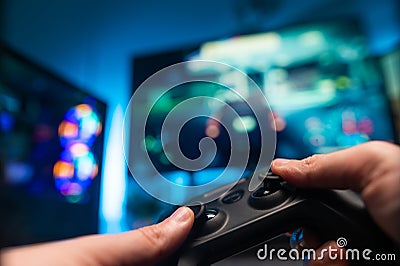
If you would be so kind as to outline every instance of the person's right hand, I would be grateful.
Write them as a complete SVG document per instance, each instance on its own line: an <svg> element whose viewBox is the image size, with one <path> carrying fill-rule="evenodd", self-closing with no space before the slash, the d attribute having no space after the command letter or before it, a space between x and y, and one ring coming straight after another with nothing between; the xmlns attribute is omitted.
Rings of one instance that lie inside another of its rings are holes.
<svg viewBox="0 0 400 266"><path fill-rule="evenodd" d="M272 170L293 185L300 187L307 187L341 189L351 189L360 193L362 198L365 203L368 210L375 221L390 237L400 243L400 147L391 143L376 141L372 141L347 149L332 153L323 155L314 155L303 160L294 160L276 159L272 164Z"/></svg>
<svg viewBox="0 0 400 266"><path fill-rule="evenodd" d="M400 147L391 143L379 141L372 141L354 147L324 155L316 155L300 160L295 160L277 159L272 162L272 171L283 178L290 183L298 187L317 188L344 189L350 189L359 192L369 212L374 220L388 236L400 244Z"/></svg>

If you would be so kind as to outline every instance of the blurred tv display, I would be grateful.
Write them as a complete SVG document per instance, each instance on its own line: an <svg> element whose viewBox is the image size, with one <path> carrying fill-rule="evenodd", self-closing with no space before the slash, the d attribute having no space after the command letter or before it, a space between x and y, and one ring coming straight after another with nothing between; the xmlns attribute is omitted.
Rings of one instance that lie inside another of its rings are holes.
<svg viewBox="0 0 400 266"><path fill-rule="evenodd" d="M107 106L101 101L18 54L3 44L0 48L0 143L1 147L0 154L0 241L1 247L61 239L97 232L99 199L103 146L103 125Z"/></svg>
<svg viewBox="0 0 400 266"><path fill-rule="evenodd" d="M234 36L225 39L208 41L192 47L183 47L175 50L135 57L133 61L133 91L151 75L169 65L190 60L210 60L229 64L250 76L263 91L268 100L274 116L277 138L276 157L295 158L299 159L317 153L327 153L356 145L371 140L397 141L393 120L393 116L387 93L386 73L382 66L382 56L369 53L367 40L356 22L343 20L296 25L275 31ZM205 118L197 118L187 123L182 129L179 141L183 153L188 157L193 159L199 156L198 144L200 139L207 136L213 138L219 148L217 155L210 166L203 170L193 173L181 171L169 162L162 148L160 135L163 119L177 104L192 97L204 95L223 99L237 110L243 119L244 129L250 138L252 151L248 165L250 171L256 165L260 148L259 139L259 129L253 114L247 110L245 104L231 96L231 91L219 88L213 84L185 84L175 88L161 98L154 107L147 122L145 146L143 145L157 169L173 182L184 185L197 185L210 182L223 170L229 155L229 140L222 126ZM186 74L196 76L206 73L218 73L220 81L229 81L233 87L244 93L251 101L253 86L239 76L217 69L189 69ZM141 223L143 216L134 213L141 208L134 199L141 198L141 190L131 178L127 203L129 224ZM223 110L214 109L205 103L211 114L223 117ZM154 203L143 215L148 217L159 209ZM131 154L129 158L131 165L140 164L140 159ZM152 104L153 94L149 93L147 101L143 105ZM235 130L242 130L233 120L229 122ZM238 178L232 168L233 181ZM150 202L152 197L145 196Z"/></svg>
<svg viewBox="0 0 400 266"><path fill-rule="evenodd" d="M400 43L393 48L387 53L382 56L382 68L384 72L384 77L386 87L387 95L389 99L394 119L397 135L396 139L398 143L400 139L400 75L397 73L400 73Z"/></svg>

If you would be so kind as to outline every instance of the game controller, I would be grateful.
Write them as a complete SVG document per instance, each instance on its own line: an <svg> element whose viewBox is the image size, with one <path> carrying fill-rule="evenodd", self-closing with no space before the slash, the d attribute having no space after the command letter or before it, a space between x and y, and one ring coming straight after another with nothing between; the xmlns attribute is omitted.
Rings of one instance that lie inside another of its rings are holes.
<svg viewBox="0 0 400 266"><path fill-rule="evenodd" d="M234 187L218 199L206 204L201 204L191 207L195 214L195 223L189 236L184 244L177 252L161 264L166 265L209 265L255 246L284 233L300 227L306 227L312 229L323 241L336 240L341 236L347 240L346 248L370 249L375 251L391 249L395 245L373 222L359 196L351 191L304 189L295 188L279 177L264 169L257 171L259 178L263 180L263 184L255 191L248 191L248 178L240 179ZM207 202L206 198L219 191L214 191L202 196L199 202Z"/></svg>

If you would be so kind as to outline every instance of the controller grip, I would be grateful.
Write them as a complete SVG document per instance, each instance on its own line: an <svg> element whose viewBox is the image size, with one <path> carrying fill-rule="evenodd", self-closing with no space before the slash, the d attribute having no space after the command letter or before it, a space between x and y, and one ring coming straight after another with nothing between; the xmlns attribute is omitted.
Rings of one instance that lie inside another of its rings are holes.
<svg viewBox="0 0 400 266"><path fill-rule="evenodd" d="M349 199L348 194L335 191L300 191L296 196L282 206L271 211L265 211L261 216L254 216L251 220L229 227L229 219L237 219L226 211L227 221L226 228L208 236L196 238L195 234L191 236L179 251L170 258L168 265L209 265L218 261L265 242L281 234L300 227L307 227L314 231L323 241L336 240L341 237L347 240L345 248L349 248L363 250L368 248L375 252L392 249L395 245L374 223L362 203ZM366 261L353 261L361 265L365 265ZM237 212L247 212L238 208Z"/></svg>

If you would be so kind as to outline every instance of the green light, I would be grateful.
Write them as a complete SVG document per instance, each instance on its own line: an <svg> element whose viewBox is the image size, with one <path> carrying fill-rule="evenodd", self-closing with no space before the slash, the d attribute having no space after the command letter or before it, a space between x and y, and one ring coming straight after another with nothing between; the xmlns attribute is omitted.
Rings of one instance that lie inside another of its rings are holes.
<svg viewBox="0 0 400 266"><path fill-rule="evenodd" d="M146 150L153 153L159 153L162 151L162 147L161 142L157 139L150 135L149 135L145 137L144 144Z"/></svg>
<svg viewBox="0 0 400 266"><path fill-rule="evenodd" d="M349 77L345 76L339 76L336 80L336 85L338 89L346 89L351 87L351 79Z"/></svg>
<svg viewBox="0 0 400 266"><path fill-rule="evenodd" d="M253 131L255 128L257 124L257 123L254 117L252 116L241 116L243 117L238 117L234 119L232 124L234 129L238 132L242 133L249 132Z"/></svg>

